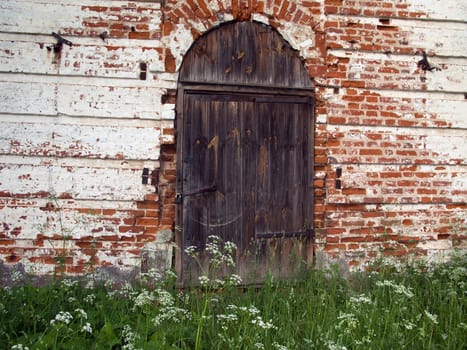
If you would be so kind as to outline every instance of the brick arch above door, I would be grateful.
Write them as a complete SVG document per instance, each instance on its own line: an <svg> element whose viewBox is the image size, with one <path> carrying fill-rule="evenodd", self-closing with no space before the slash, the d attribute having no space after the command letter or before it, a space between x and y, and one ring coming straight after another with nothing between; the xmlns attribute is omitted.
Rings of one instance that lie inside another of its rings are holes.
<svg viewBox="0 0 467 350"><path fill-rule="evenodd" d="M305 66L311 78L324 78L326 66L326 45L325 22L322 18L322 4L318 2L312 3L307 2L303 3L284 1L278 5L273 1L240 0L224 1L195 0L187 2L166 1L162 9L163 14L160 26L162 41L166 43L163 54L166 72L178 72L185 55L196 40L209 31L232 21L258 22L269 26L277 31L293 49L298 51L301 57L305 62Z"/></svg>

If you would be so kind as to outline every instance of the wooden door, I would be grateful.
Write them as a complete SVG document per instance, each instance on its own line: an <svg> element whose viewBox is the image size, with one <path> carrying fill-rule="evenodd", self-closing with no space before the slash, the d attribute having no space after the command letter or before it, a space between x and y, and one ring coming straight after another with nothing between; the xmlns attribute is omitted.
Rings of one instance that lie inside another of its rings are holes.
<svg viewBox="0 0 467 350"><path fill-rule="evenodd" d="M234 93L230 92L217 93L202 91L189 91L184 96L184 128L182 169L181 173L183 190L180 194L183 216L183 247L196 246L205 265L204 249L208 236L214 235L237 245L235 273L250 281L260 281L267 271L283 277L292 274L306 259L313 218L312 202L312 148L312 133L310 119L312 112L312 100L306 96ZM200 274L199 266L186 255L183 260L183 272L185 280L192 280Z"/></svg>
<svg viewBox="0 0 467 350"><path fill-rule="evenodd" d="M181 70L177 103L177 194L178 202L177 225L177 243L182 248L178 257L178 269L185 283L192 283L201 274L200 267L207 264L205 247L209 236L213 235L237 244L235 273L250 283L261 282L267 272L283 277L294 275L311 257L313 226L313 119L314 97L302 65L295 52L286 46L282 38L268 27L252 23L236 23L222 28L197 43L186 57ZM182 251L188 246L197 246L201 266ZM268 75L265 66L274 62L282 64L283 72L277 67ZM217 40L224 44L221 53L214 45ZM290 87L293 81L300 86ZM228 63L233 67L222 68ZM202 71L197 75L196 66Z"/></svg>

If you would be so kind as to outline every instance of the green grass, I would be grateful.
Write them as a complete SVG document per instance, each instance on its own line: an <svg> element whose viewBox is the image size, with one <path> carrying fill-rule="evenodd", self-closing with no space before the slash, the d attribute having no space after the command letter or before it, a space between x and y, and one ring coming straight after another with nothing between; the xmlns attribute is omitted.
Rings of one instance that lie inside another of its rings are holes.
<svg viewBox="0 0 467 350"><path fill-rule="evenodd" d="M372 272L355 274L343 280L335 270L312 270L299 280L284 282L268 279L261 288L238 288L229 283L222 285L210 279L203 288L179 290L175 286L175 277L171 274L162 279L151 274L144 275L139 282L117 286L99 280L92 286L65 279L40 288L25 284L0 290L0 349L144 349L396 349L465 349L467 342L467 258L465 254L453 258L449 263L430 266L406 266L402 269L382 264Z"/></svg>

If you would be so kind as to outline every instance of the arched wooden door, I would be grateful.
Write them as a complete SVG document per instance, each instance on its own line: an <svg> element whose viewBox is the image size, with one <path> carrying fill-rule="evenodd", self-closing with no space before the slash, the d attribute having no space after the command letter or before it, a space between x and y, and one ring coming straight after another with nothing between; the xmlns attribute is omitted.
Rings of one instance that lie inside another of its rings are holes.
<svg viewBox="0 0 467 350"><path fill-rule="evenodd" d="M197 41L186 55L180 71L177 102L177 244L182 248L177 258L177 267L184 283L195 280L201 272L197 263L183 252L187 246L197 246L202 266L206 262L205 243L211 234L237 245L235 273L250 283L260 282L268 272L285 277L293 274L311 258L313 227L313 118L314 100L313 87L301 60L276 31L265 25L252 22L233 22L212 30Z"/></svg>

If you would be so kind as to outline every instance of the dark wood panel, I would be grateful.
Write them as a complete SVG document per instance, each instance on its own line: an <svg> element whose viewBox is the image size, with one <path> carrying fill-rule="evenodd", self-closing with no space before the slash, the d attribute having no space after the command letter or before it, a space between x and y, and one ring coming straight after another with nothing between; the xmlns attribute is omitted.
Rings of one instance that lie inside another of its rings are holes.
<svg viewBox="0 0 467 350"><path fill-rule="evenodd" d="M225 24L201 37L193 45L185 57L180 72L179 81L185 83L189 82L204 83L252 85L294 88L312 88L311 80L297 51L293 50L273 28L256 22L235 22Z"/></svg>

